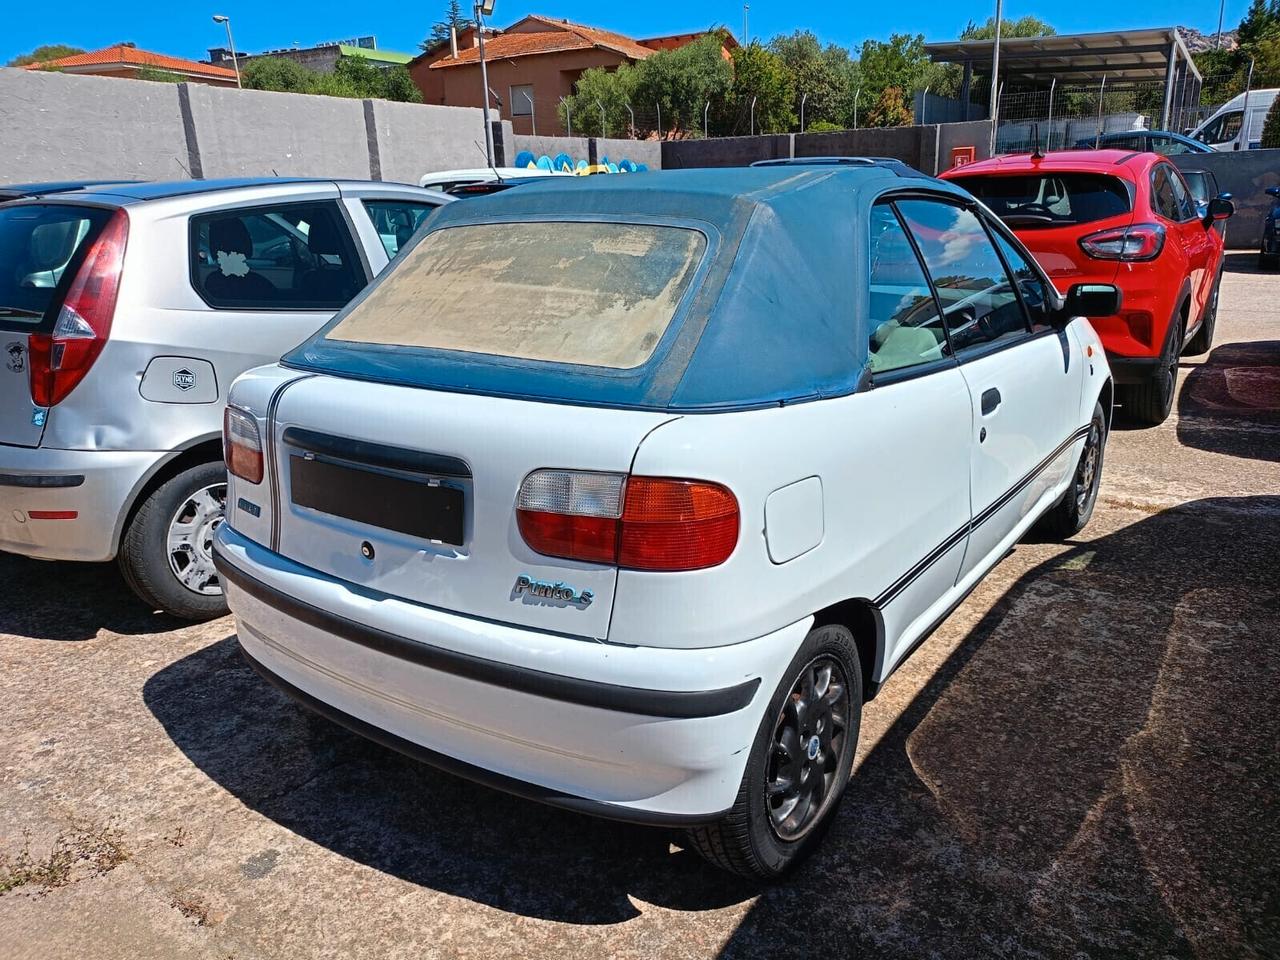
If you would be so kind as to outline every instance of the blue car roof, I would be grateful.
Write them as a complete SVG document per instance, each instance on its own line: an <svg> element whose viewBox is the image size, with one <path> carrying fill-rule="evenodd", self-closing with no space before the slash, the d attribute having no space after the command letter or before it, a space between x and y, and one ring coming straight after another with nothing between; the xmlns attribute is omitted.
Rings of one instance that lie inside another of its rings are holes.
<svg viewBox="0 0 1280 960"><path fill-rule="evenodd" d="M319 332L283 358L287 365L350 377L441 389L595 405L690 412L758 407L849 394L866 384L868 365L868 213L875 199L886 192L923 189L969 199L964 189L927 177L906 177L885 168L826 165L681 170L583 178L557 178L439 208L408 250L430 233L465 225L537 220L601 220L607 222L659 222L698 229L708 237L707 253L694 283L650 361L633 370L613 370L419 348L390 347L326 339L325 334L368 295L368 289ZM395 265L370 287L395 280Z"/></svg>

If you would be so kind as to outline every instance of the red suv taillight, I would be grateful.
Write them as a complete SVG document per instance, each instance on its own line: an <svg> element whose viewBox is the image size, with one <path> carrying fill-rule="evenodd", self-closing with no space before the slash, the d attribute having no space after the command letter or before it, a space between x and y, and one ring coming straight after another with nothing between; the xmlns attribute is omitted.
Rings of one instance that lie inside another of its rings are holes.
<svg viewBox="0 0 1280 960"><path fill-rule="evenodd" d="M51 407L62 401L83 379L104 348L111 329L119 287L128 233L128 219L124 209L116 211L89 250L66 295L50 334L32 334L29 340L30 388L33 403L40 407Z"/></svg>
<svg viewBox="0 0 1280 960"><path fill-rule="evenodd" d="M1089 256L1095 259L1127 261L1132 262L1153 260L1161 253L1165 240L1165 230L1162 225L1151 223L1141 223L1128 226L1104 230L1087 235L1079 240L1082 250Z"/></svg>
<svg viewBox="0 0 1280 960"><path fill-rule="evenodd" d="M261 439L256 421L249 413L228 406L224 411L224 460L230 474L255 484L261 482L264 474L264 464Z"/></svg>
<svg viewBox="0 0 1280 960"><path fill-rule="evenodd" d="M534 550L545 555L651 571L690 571L715 566L727 560L736 546L740 520L737 499L724 485L703 481L566 470L539 470L527 476L517 497L517 521L523 539Z"/></svg>

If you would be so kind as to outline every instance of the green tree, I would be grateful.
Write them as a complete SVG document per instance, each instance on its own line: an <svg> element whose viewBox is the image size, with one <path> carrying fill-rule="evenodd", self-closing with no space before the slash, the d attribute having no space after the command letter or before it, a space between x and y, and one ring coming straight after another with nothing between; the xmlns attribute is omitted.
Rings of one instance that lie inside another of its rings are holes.
<svg viewBox="0 0 1280 960"><path fill-rule="evenodd" d="M362 57L341 57L332 73L319 73L286 58L261 58L250 61L242 70L242 82L246 88L353 98L373 98L411 102L422 102L421 94L404 66L380 67Z"/></svg>
<svg viewBox="0 0 1280 960"><path fill-rule="evenodd" d="M35 48L32 52L15 57L8 62L7 66L18 67L34 63L40 63L86 52L83 48L65 44L47 44Z"/></svg>
<svg viewBox="0 0 1280 960"><path fill-rule="evenodd" d="M863 103L870 99L877 100L886 88L897 87L900 100L904 91L921 90L926 83L925 78L932 64L924 50L923 35L892 34L887 42L868 40L864 42L859 62L863 91Z"/></svg>
<svg viewBox="0 0 1280 960"><path fill-rule="evenodd" d="M793 89L793 112L799 117L803 98L805 127L811 130L815 124L828 124L837 129L847 120L857 68L846 49L832 44L824 48L812 31L800 30L791 34L775 36L769 43L769 49L780 58L790 76Z"/></svg>
<svg viewBox="0 0 1280 960"><path fill-rule="evenodd" d="M626 109L635 91L638 69L625 63L615 70L592 68L583 73L577 82L575 93L568 98L568 113L562 103L559 109L562 123L568 128L570 119L575 136L625 136L629 135L630 115Z"/></svg>
<svg viewBox="0 0 1280 960"><path fill-rule="evenodd" d="M1245 48L1254 43L1280 34L1280 0L1252 0L1249 9L1239 25L1237 36L1241 47Z"/></svg>
<svg viewBox="0 0 1280 960"><path fill-rule="evenodd" d="M792 110L794 88L790 76L781 58L756 41L748 45L735 48L733 52L733 78L731 92L720 111L722 132L746 134L752 130L752 104L754 99L754 131L759 132L779 132L789 130L797 120Z"/></svg>
<svg viewBox="0 0 1280 960"><path fill-rule="evenodd" d="M912 114L905 102L902 90L895 86L883 88L874 105L867 115L867 125L874 127L892 127L909 125L912 121Z"/></svg>
<svg viewBox="0 0 1280 960"><path fill-rule="evenodd" d="M449 0L444 19L433 24L427 37L418 45L424 51L450 39L451 31L455 29L460 32L468 27L474 25L474 20L463 15L461 5L458 0Z"/></svg>
<svg viewBox="0 0 1280 960"><path fill-rule="evenodd" d="M1056 28L1034 16L1028 15L1014 20L1003 20L1001 26L1001 38L1014 38L1052 36L1056 34ZM995 17L990 17L981 26L970 20L958 38L963 41L974 40L995 40Z"/></svg>
<svg viewBox="0 0 1280 960"><path fill-rule="evenodd" d="M274 57L254 58L242 67L241 73L243 86L250 89L267 90L285 92L308 93L314 90L318 74L289 59Z"/></svg>
<svg viewBox="0 0 1280 960"><path fill-rule="evenodd" d="M704 104L722 105L732 88L734 67L722 56L723 36L717 31L683 47L657 52L633 65L624 65L613 71L597 68L585 71L577 82L575 92L559 105L561 127L568 128L570 118L574 134L597 135L601 129L600 104L605 107L605 127L612 136L623 135L631 121L625 105L629 103L635 112L639 135L648 135L660 111L664 136L678 136L701 132Z"/></svg>

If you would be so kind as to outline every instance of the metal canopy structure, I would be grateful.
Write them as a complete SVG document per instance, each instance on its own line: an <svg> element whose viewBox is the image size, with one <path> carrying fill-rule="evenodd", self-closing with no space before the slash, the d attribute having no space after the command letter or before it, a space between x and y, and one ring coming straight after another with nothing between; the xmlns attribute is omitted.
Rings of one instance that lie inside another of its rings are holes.
<svg viewBox="0 0 1280 960"><path fill-rule="evenodd" d="M1182 38L1174 26L1148 29L1025 38L1000 39L1000 82L1023 87L1046 87L1053 83L1077 85L1102 83L1104 77L1108 90L1131 89L1163 80L1164 97L1161 115L1162 127L1169 130L1171 117L1176 124L1187 107L1199 102L1201 77ZM973 73L990 75L994 49L992 39L927 43L925 49L933 62L959 64L965 69L961 98L967 107Z"/></svg>

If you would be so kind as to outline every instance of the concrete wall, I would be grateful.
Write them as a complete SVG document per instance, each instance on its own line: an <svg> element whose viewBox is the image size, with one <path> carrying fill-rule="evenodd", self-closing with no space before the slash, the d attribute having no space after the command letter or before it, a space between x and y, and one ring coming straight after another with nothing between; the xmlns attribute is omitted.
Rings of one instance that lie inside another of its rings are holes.
<svg viewBox="0 0 1280 960"><path fill-rule="evenodd" d="M663 166L667 168L744 166L758 160L791 157L843 156L881 156L898 158L927 174L935 174L950 165L950 148L959 145L974 145L979 159L987 157L990 126L983 120L968 123L889 128L868 128L830 132L674 141L662 143Z"/></svg>
<svg viewBox="0 0 1280 960"><path fill-rule="evenodd" d="M508 139L502 150L506 165L513 165L516 155L525 150L532 152L535 157L545 155L553 158L562 152L570 155L574 160L585 159L592 164L606 157L614 163L627 159L647 165L650 170L660 169L662 165L662 145L657 141L623 140L598 138L538 137L509 133L510 123L503 121L504 134Z"/></svg>
<svg viewBox="0 0 1280 960"><path fill-rule="evenodd" d="M185 179L189 163L177 85L124 79L89 77L0 68L0 183L101 177L105 179Z"/></svg>
<svg viewBox="0 0 1280 960"><path fill-rule="evenodd" d="M655 141L603 138L591 138L594 142L594 158L598 160L607 157L615 163L623 159L629 159L638 164L645 163L651 171L662 167L662 142Z"/></svg>
<svg viewBox="0 0 1280 960"><path fill-rule="evenodd" d="M484 140L482 111L477 108L427 106L378 100L366 101L366 128L368 124L368 111L372 110L376 151L379 162L378 179L416 184L423 174L431 171L484 166Z"/></svg>
<svg viewBox="0 0 1280 960"><path fill-rule="evenodd" d="M206 178L276 175L369 179L370 167L363 108L360 100L260 91L192 86L187 89L202 174Z"/></svg>
<svg viewBox="0 0 1280 960"><path fill-rule="evenodd" d="M1205 169L1214 172L1220 191L1232 193L1237 212L1228 222L1226 232L1227 246L1236 249L1256 249L1260 244L1264 219L1270 208L1272 198L1265 194L1265 189L1272 186L1280 186L1280 149L1271 149L1207 154L1187 154L1169 158L1181 169Z"/></svg>
<svg viewBox="0 0 1280 960"><path fill-rule="evenodd" d="M684 168L746 166L758 160L792 157L792 135L787 134L664 141L660 144L663 169Z"/></svg>
<svg viewBox="0 0 1280 960"><path fill-rule="evenodd" d="M393 180L413 183L432 170L483 165L483 127L481 110L221 88L198 84L173 84L0 68L0 183L85 178L161 180L281 175Z"/></svg>

